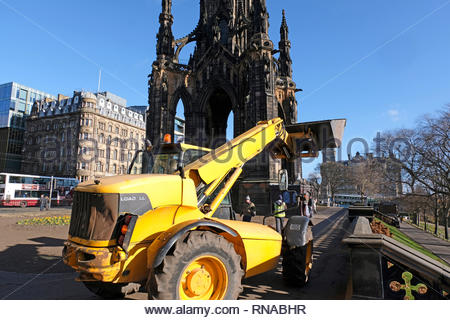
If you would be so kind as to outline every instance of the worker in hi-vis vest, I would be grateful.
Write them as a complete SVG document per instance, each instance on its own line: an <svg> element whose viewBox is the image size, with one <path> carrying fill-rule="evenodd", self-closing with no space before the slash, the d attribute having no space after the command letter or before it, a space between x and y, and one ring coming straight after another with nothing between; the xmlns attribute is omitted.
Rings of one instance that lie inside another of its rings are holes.
<svg viewBox="0 0 450 320"><path fill-rule="evenodd" d="M282 195L280 195L278 200L274 202L274 214L276 221L276 228L277 232L281 233L283 225L283 219L286 215L285 212L287 210L287 206L285 202L283 200Z"/></svg>

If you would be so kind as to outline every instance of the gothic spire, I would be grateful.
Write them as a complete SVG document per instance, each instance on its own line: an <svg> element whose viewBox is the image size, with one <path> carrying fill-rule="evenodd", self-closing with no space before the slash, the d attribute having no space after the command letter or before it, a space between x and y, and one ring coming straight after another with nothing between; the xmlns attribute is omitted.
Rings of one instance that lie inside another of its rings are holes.
<svg viewBox="0 0 450 320"><path fill-rule="evenodd" d="M165 56L172 57L174 54L174 39L172 31L173 17L171 13L172 4L172 0L162 0L162 11L159 18L160 26L159 31L157 35L157 54L158 58Z"/></svg>
<svg viewBox="0 0 450 320"><path fill-rule="evenodd" d="M162 0L162 13L169 15L171 15L172 0Z"/></svg>
<svg viewBox="0 0 450 320"><path fill-rule="evenodd" d="M292 78L292 61L290 55L291 42L289 40L288 33L289 33L285 15L285 9L282 12L282 23L280 29L280 40L279 44L280 56L279 60L280 64L280 75Z"/></svg>
<svg viewBox="0 0 450 320"><path fill-rule="evenodd" d="M253 11L253 16L254 32L257 33L262 33L266 34L268 33L269 25L269 15L266 6L266 1L264 0L256 0L255 2L254 0Z"/></svg>
<svg viewBox="0 0 450 320"><path fill-rule="evenodd" d="M243 2L242 0L238 0L238 8L237 13L238 11L238 17L240 17L244 16L244 11Z"/></svg>
<svg viewBox="0 0 450 320"><path fill-rule="evenodd" d="M281 41L287 41L288 39L288 34L289 32L286 20L285 14L285 10L283 8L282 13L282 23L280 29Z"/></svg>

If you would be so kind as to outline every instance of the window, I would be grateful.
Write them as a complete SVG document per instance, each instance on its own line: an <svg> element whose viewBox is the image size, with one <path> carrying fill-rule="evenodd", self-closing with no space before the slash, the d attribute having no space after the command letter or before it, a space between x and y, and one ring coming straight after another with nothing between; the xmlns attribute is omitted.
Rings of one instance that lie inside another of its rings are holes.
<svg viewBox="0 0 450 320"><path fill-rule="evenodd" d="M19 102L17 105L17 111L20 111L25 112L26 108L26 104L23 102Z"/></svg>
<svg viewBox="0 0 450 320"><path fill-rule="evenodd" d="M61 136L61 141L64 142L65 140L65 133L63 132Z"/></svg>
<svg viewBox="0 0 450 320"><path fill-rule="evenodd" d="M117 150L114 150L113 153L113 160L117 160L118 153Z"/></svg>
<svg viewBox="0 0 450 320"><path fill-rule="evenodd" d="M105 154L105 151L103 150L99 150L99 156L102 158L104 158Z"/></svg>
<svg viewBox="0 0 450 320"><path fill-rule="evenodd" d="M97 164L97 171L100 172L102 171L102 165L99 161Z"/></svg>
<svg viewBox="0 0 450 320"><path fill-rule="evenodd" d="M80 97L76 96L74 98L74 104L77 104L79 100L79 98Z"/></svg>
<svg viewBox="0 0 450 320"><path fill-rule="evenodd" d="M103 144L104 142L104 136L102 132L99 137L99 142Z"/></svg>
<svg viewBox="0 0 450 320"><path fill-rule="evenodd" d="M112 132L112 125L109 125L108 128L108 132Z"/></svg>
<svg viewBox="0 0 450 320"><path fill-rule="evenodd" d="M21 90L18 90L18 97L21 101L22 100L26 101L27 97L27 91L23 89L19 89Z"/></svg>
<svg viewBox="0 0 450 320"><path fill-rule="evenodd" d="M81 162L80 165L80 169L84 170L88 170L89 168L89 164L84 162Z"/></svg>
<svg viewBox="0 0 450 320"><path fill-rule="evenodd" d="M115 133L118 134L119 134L119 127L115 127Z"/></svg>
<svg viewBox="0 0 450 320"><path fill-rule="evenodd" d="M111 145L111 136L108 136L107 140L107 144L110 145Z"/></svg>
<svg viewBox="0 0 450 320"><path fill-rule="evenodd" d="M113 166L112 172L113 171L112 173L116 174L117 170L117 166L115 163Z"/></svg>

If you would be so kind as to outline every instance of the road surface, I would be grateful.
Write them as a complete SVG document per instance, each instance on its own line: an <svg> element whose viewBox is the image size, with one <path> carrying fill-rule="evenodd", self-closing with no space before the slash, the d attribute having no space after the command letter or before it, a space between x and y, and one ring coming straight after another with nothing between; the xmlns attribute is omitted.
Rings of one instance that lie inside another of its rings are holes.
<svg viewBox="0 0 450 320"><path fill-rule="evenodd" d="M19 226L14 223L18 220L15 216L2 215L2 224L0 228L0 299L99 299L79 283L74 281L76 274L68 267L63 264L60 257L64 241L67 237L68 226ZM305 287L300 289L288 287L283 283L281 273L281 265L275 270L243 281L244 290L239 299L296 299L344 299L349 272L348 253L346 247L342 245L341 241L345 234L348 223L345 217L345 210L340 211L336 208L322 209L313 219L314 249L314 260L309 282ZM147 299L146 293L140 292L127 296L127 299Z"/></svg>

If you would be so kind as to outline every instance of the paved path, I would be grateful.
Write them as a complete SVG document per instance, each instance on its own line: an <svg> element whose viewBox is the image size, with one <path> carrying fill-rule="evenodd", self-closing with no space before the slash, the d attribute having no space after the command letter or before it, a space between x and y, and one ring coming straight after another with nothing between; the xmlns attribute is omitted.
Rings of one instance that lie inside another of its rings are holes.
<svg viewBox="0 0 450 320"><path fill-rule="evenodd" d="M62 263L61 258L62 245L67 236L68 226L19 226L15 224L16 218L10 217L2 218L3 225L0 225L0 299L100 299L85 288L83 284L75 281L76 273ZM281 300L304 299L345 299L346 288L349 274L348 249L341 242L342 238L346 233L348 222L343 213L337 208L322 208L313 219L314 224L313 231L315 237L314 248L314 262L309 283L303 288L293 288L286 286L282 280L281 267L261 275L243 280L244 291L239 298L244 299L266 299ZM140 292L126 297L128 299L147 299L147 293ZM20 214L25 214L19 210Z"/></svg>
<svg viewBox="0 0 450 320"><path fill-rule="evenodd" d="M441 239L436 237L431 234L413 226L407 223L401 223L401 227L400 230L412 239L427 249L431 251L449 264L450 264L450 242Z"/></svg>
<svg viewBox="0 0 450 320"><path fill-rule="evenodd" d="M243 284L244 290L238 299L253 300L306 300L311 299L316 300L341 299L345 299L350 270L348 258L349 253L346 245L342 244L342 238L347 235L347 229L349 224L345 214L347 210L340 210L343 208L321 208L318 214L313 217L314 250L313 251L313 267L311 271L310 280L305 287L301 288L290 287L282 281L282 271L281 262L275 270L243 280Z"/></svg>

